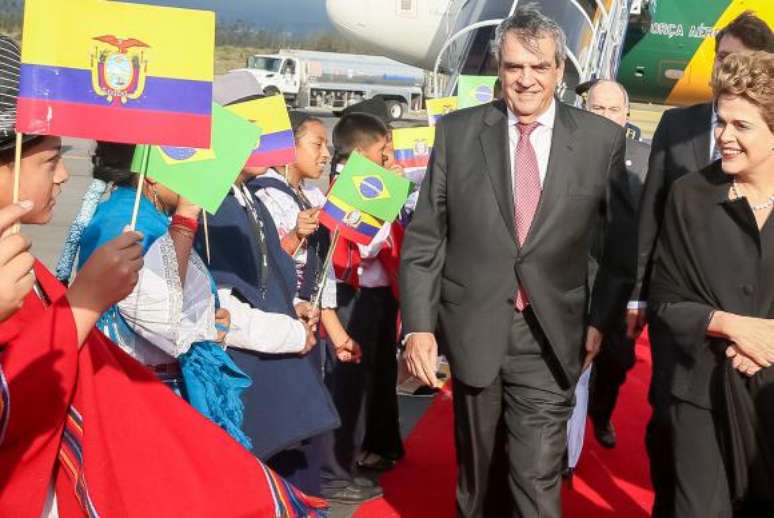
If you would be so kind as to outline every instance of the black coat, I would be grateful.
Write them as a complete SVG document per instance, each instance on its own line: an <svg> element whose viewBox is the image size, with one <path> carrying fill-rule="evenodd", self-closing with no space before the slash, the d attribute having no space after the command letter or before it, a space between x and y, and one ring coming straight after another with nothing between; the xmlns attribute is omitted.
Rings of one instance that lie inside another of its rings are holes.
<svg viewBox="0 0 774 518"><path fill-rule="evenodd" d="M774 224L770 220L759 233L751 207L745 199L728 200L731 179L722 171L719 160L699 172L690 174L674 183L666 207L662 229L654 259L654 269L650 290L651 316L667 333L676 361L672 392L676 397L708 409L717 406L716 391L727 344L723 339L706 337L706 330L713 311L720 310L753 317L774 318Z"/></svg>

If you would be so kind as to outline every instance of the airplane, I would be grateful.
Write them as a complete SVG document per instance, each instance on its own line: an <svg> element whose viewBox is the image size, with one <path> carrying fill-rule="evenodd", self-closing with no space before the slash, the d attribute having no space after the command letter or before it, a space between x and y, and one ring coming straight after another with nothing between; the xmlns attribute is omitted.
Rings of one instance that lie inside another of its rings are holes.
<svg viewBox="0 0 774 518"><path fill-rule="evenodd" d="M744 10L751 10L774 26L774 2L770 0L538 0L542 12L558 21L567 35L568 61L565 68L565 87L559 97L568 102L575 102L574 88L589 79L616 77L627 88L631 101L673 105L684 105L707 100L711 95L709 83L714 50L714 34ZM513 12L519 2L511 0L327 0L326 6L329 17L339 32L349 39L376 52L406 63L442 73L449 80L444 84L434 85L433 96L452 95L459 74L496 75L496 65L490 51L495 27L499 21Z"/></svg>

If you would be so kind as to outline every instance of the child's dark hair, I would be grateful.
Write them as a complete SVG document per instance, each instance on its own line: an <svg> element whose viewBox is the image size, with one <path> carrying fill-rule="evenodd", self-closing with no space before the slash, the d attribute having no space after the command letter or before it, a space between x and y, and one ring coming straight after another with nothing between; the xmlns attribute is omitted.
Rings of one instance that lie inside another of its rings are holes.
<svg viewBox="0 0 774 518"><path fill-rule="evenodd" d="M291 127L294 135L294 139L297 141L302 137L308 124L317 123L324 126L323 121L319 118L302 111L295 110L289 112L289 116L291 123Z"/></svg>
<svg viewBox="0 0 774 518"><path fill-rule="evenodd" d="M390 134L389 130L385 123L377 117L366 113L354 112L342 116L333 129L332 140L334 148L334 153L331 164L331 176L335 175L337 166L348 159L352 152L359 147L365 147L374 143L380 138L387 138Z"/></svg>
<svg viewBox="0 0 774 518"><path fill-rule="evenodd" d="M92 174L94 178L118 186L132 186L136 180L136 173L131 171L131 165L135 149L135 145L106 142L98 142L92 157L93 169Z"/></svg>

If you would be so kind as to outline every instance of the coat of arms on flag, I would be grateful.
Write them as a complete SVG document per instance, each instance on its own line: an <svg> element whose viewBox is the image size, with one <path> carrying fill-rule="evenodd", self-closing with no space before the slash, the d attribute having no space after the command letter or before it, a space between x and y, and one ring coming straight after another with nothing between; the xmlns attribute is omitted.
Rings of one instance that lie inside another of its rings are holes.
<svg viewBox="0 0 774 518"><path fill-rule="evenodd" d="M98 96L106 98L107 103L119 102L125 105L128 100L136 100L141 96L144 90L147 71L147 62L141 49L150 46L136 38L121 39L113 35L103 35L93 38L98 44L91 56L92 74L92 85Z"/></svg>
<svg viewBox="0 0 774 518"><path fill-rule="evenodd" d="M343 237L357 243L368 245L385 222L391 222L396 219L407 198L411 185L410 181L397 174L386 170L355 152L350 157L344 169L336 180L320 213L320 222L329 229L340 232Z"/></svg>

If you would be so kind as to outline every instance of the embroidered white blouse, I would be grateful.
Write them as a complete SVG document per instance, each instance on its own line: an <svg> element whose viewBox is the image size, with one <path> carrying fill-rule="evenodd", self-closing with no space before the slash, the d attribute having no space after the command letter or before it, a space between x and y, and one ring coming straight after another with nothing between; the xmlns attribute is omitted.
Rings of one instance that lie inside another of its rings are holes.
<svg viewBox="0 0 774 518"><path fill-rule="evenodd" d="M264 204L271 215L281 240L295 228L300 210L296 202L290 195L275 188L258 189L255 194ZM323 295L321 300L322 308L336 308L336 279L332 263L325 275ZM325 203L325 196L319 188L302 184L302 191L313 207L322 207ZM300 288L303 277L303 270L306 264L307 256L307 249L303 246L294 258L297 274L297 287ZM286 179L280 174L271 168L266 172L265 176L287 183Z"/></svg>

